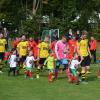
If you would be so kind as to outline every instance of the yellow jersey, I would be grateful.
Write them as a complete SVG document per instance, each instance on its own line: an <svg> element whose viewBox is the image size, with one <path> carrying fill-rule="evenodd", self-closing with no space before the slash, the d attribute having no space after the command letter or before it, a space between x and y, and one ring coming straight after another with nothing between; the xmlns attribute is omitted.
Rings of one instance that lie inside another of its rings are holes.
<svg viewBox="0 0 100 100"><path fill-rule="evenodd" d="M28 43L27 41L21 41L17 46L19 54L19 56L26 56L27 55L27 51Z"/></svg>
<svg viewBox="0 0 100 100"><path fill-rule="evenodd" d="M83 56L88 56L89 55L88 52L88 40L86 39L84 40L82 40L78 43L79 47L80 55Z"/></svg>
<svg viewBox="0 0 100 100"><path fill-rule="evenodd" d="M5 50L5 46L7 43L6 39L0 39L0 52L5 52L6 48Z"/></svg>
<svg viewBox="0 0 100 100"><path fill-rule="evenodd" d="M54 69L55 63L55 58L50 56L49 56L44 63L45 66L47 63L47 68L50 69Z"/></svg>
<svg viewBox="0 0 100 100"><path fill-rule="evenodd" d="M38 46L39 50L39 57L42 58L47 58L49 55L49 44L45 42L41 42Z"/></svg>

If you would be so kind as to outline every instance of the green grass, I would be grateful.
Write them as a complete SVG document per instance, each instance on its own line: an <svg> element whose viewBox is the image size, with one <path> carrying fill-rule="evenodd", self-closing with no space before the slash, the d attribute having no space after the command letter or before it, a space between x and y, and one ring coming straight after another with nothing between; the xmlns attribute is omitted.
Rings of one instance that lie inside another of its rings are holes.
<svg viewBox="0 0 100 100"><path fill-rule="evenodd" d="M53 83L48 83L47 76L47 72L42 73L42 74L39 80L38 80L34 78L33 80L27 79L24 78L24 75L22 75L14 77L12 76L8 77L7 75L7 71L6 71L2 74L0 74L0 100L100 100L100 79L97 79L97 73L98 69L97 65L92 65L91 72L93 73L89 75L88 78L89 83L86 85L82 84L78 85L70 84L67 82L66 75L64 74L61 76L60 76L58 80Z"/></svg>
<svg viewBox="0 0 100 100"><path fill-rule="evenodd" d="M91 73L88 77L88 84L86 85L82 84L78 85L69 84L67 81L66 76L64 73L61 77L60 76L58 80L53 83L52 84L48 83L47 76L47 72L42 73L42 74L39 80L38 80L34 78L33 80L27 79L24 78L24 75L22 75L14 77L12 76L8 77L7 74L7 68L6 71L5 69L3 74L0 74L0 100L100 100L100 79L97 79L97 73L98 69L97 65L92 65L91 68L92 75ZM100 43L98 43L98 46L97 51L99 51L100 51ZM97 58L99 58L99 52L97 54ZM33 75L35 76L34 73Z"/></svg>

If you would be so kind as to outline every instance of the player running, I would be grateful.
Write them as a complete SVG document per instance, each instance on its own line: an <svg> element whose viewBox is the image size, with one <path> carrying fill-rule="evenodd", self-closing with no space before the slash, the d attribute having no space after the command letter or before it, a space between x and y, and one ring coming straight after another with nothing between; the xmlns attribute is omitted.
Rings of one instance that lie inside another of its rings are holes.
<svg viewBox="0 0 100 100"><path fill-rule="evenodd" d="M50 37L46 36L43 42L39 43L38 48L38 53L39 65L37 69L37 73L36 78L39 78L39 74L40 70L43 66L44 63L46 59L49 55L49 38Z"/></svg>
<svg viewBox="0 0 100 100"><path fill-rule="evenodd" d="M68 62L66 58L67 49L66 40L66 36L62 36L62 39L58 41L57 42L55 47L55 51L57 59L55 71L55 79L59 78L58 77L58 73L60 65L63 65L64 66L63 70L66 70L68 67Z"/></svg>

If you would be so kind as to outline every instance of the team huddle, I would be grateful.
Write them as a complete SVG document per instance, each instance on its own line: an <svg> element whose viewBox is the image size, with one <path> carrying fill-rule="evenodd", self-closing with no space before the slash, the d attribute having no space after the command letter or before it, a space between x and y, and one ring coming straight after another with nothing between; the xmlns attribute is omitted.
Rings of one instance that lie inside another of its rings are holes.
<svg viewBox="0 0 100 100"><path fill-rule="evenodd" d="M87 38L87 32L85 31L83 31L81 36L79 37L81 38L77 38L74 36L70 36L70 38L67 38L64 34L61 38L61 40L57 39L59 38L55 38L55 40L50 43L49 42L50 37L48 36L45 37L43 41L39 40L38 41L30 37L29 40L28 38L27 40L25 35L23 35L19 38L17 38L13 41L12 42L12 49L11 51L7 51L6 48L7 43L2 33L0 35L0 73L2 73L3 66L3 62L7 65L9 66L8 75L9 77L12 71L14 76L19 75L21 70L24 69L24 74L25 78L28 78L33 79L33 75L34 76L38 79L41 78L41 74L39 74L43 72L40 70L47 69L48 71L48 80L50 83L54 81L55 80L59 79L59 74L66 72L66 77L67 75L68 82L78 84L82 82L83 83L87 83L87 76L90 72L90 69L91 59L94 55L94 62L96 62L96 41L92 36L90 43ZM33 73L33 71L35 68L37 72Z"/></svg>

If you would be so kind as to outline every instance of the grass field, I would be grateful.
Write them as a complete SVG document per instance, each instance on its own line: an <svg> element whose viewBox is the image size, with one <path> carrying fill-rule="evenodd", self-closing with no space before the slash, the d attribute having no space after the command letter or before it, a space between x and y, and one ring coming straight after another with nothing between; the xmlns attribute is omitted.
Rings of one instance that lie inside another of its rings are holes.
<svg viewBox="0 0 100 100"><path fill-rule="evenodd" d="M92 65L91 68L91 72L92 72L88 77L88 83L87 85L83 84L77 85L70 84L67 82L66 75L64 74L58 78L60 79L58 80L53 83L48 83L47 76L47 72L43 72L41 76L38 80L34 78L33 80L27 79L24 78L24 75L22 75L14 77L12 76L9 77L8 78L6 70L3 74L0 74L0 100L100 100L100 79L97 79L97 74L98 66L96 65Z"/></svg>
<svg viewBox="0 0 100 100"><path fill-rule="evenodd" d="M77 85L70 84L67 82L66 75L64 74L61 76L60 76L58 80L53 83L48 83L47 76L47 72L43 72L39 80L38 80L34 78L33 80L27 79L24 78L24 75L22 75L14 77L12 76L8 77L7 74L7 69L4 69L4 73L2 74L0 74L0 100L100 100L100 79L97 79L97 73L98 69L99 69L97 65L93 65L92 63L91 68L91 72L92 72L88 77L88 83L87 85L83 84ZM100 51L100 43L98 43L98 49L97 51ZM97 57L99 57L99 52L97 53Z"/></svg>

